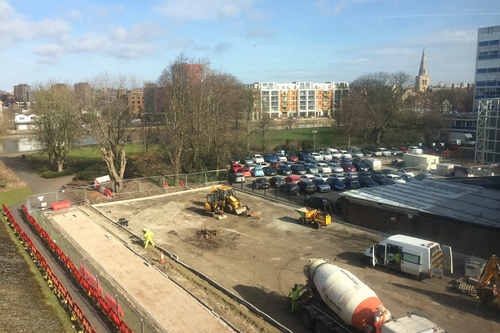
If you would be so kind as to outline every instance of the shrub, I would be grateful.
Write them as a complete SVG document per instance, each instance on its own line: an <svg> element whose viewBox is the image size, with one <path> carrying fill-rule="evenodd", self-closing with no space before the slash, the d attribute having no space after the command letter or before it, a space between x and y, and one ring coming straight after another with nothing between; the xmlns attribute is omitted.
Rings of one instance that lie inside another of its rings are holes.
<svg viewBox="0 0 500 333"><path fill-rule="evenodd" d="M56 178L68 175L74 174L75 172L75 170L71 168L69 168L65 170L60 172L50 171L46 171L41 174L42 177L45 178Z"/></svg>
<svg viewBox="0 0 500 333"><path fill-rule="evenodd" d="M106 166L100 163L99 164L95 164L90 166L79 172L75 175L74 180L91 181L93 181L95 178L103 176L109 174L109 172Z"/></svg>

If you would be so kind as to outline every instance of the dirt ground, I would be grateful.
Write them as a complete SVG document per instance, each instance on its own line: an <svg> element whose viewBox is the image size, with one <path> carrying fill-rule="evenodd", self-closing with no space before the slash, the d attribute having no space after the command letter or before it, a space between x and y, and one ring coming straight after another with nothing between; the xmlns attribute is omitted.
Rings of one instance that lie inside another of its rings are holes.
<svg viewBox="0 0 500 333"><path fill-rule="evenodd" d="M7 224L2 216L0 224L0 332L65 332L68 325L64 326L61 318L54 306L58 306L56 299L51 302L47 299L47 294L42 291L42 287L36 278L34 274L41 274L31 270L27 262L10 236Z"/></svg>
<svg viewBox="0 0 500 333"><path fill-rule="evenodd" d="M400 317L411 311L421 311L449 332L500 332L499 310L496 303L484 304L475 299L446 291L451 279L415 281L408 276L393 272L365 267L359 263L360 256L367 247L383 239L382 236L339 223L317 230L297 224L298 214L290 207L264 200L239 192L240 200L254 211L263 211L259 219L241 218L230 214L227 219L218 220L204 213L204 204L209 188L195 191L100 205L96 208L115 221L122 217L129 220L129 229L139 235L143 227L149 227L155 234L154 241L179 256L180 260L195 268L267 313L294 332L306 332L295 315L290 314L288 294L294 283L305 283L302 268L312 258L328 258L338 265L349 270L371 287L394 316ZM217 237L206 239L196 233L203 227L222 231ZM154 260L158 260L158 254L154 252L144 252Z"/></svg>

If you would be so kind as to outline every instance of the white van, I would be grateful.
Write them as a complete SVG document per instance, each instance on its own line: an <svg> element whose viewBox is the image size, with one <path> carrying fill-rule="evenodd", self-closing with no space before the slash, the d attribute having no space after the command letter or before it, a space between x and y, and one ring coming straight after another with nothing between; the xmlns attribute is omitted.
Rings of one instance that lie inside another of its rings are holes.
<svg viewBox="0 0 500 333"><path fill-rule="evenodd" d="M342 155L337 149L329 148L326 150L332 157L333 158L338 159L342 158Z"/></svg>
<svg viewBox="0 0 500 333"><path fill-rule="evenodd" d="M414 276L420 280L431 275L432 257L435 251L442 251L442 253L436 252L435 255L442 255L443 259L443 269L453 274L453 263L451 246L443 246L442 250L438 243L408 236L402 235L394 235L369 248L365 252L365 259L366 263L374 266L379 265L396 269ZM397 263L395 259L398 254L401 263Z"/></svg>
<svg viewBox="0 0 500 333"><path fill-rule="evenodd" d="M376 159L365 159L361 161L364 164L371 170L369 171L380 171L382 168L382 164L380 160Z"/></svg>

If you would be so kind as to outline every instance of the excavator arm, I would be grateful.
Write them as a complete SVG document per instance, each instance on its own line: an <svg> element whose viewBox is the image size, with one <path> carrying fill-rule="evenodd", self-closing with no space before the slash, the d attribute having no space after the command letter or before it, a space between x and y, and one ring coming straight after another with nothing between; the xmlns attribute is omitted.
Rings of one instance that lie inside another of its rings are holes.
<svg viewBox="0 0 500 333"><path fill-rule="evenodd" d="M481 275L481 279L479 284L475 286L477 290L478 295L482 302L487 303L493 301L495 297L493 292L493 288L490 289L488 286L491 282L494 287L500 287L500 260L494 255L490 257L490 258L484 267L484 269ZM499 308L500 306L500 293L497 293L499 301Z"/></svg>

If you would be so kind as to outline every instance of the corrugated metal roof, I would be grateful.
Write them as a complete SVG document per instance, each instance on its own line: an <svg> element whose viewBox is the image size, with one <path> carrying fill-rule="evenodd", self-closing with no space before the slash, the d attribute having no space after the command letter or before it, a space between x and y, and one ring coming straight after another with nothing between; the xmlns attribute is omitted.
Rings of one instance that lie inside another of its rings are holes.
<svg viewBox="0 0 500 333"><path fill-rule="evenodd" d="M445 181L437 179L431 179L422 181L386 186L381 186L351 191L344 196L376 203L405 209L416 210L489 226L500 227L500 191L492 190L473 185L469 185Z"/></svg>

